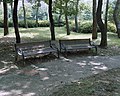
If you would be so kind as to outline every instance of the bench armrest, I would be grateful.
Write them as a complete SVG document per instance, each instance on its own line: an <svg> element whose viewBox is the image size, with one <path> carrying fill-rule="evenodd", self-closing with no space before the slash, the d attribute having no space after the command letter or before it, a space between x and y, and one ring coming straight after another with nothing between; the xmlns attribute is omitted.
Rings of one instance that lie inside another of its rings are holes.
<svg viewBox="0 0 120 96"><path fill-rule="evenodd" d="M50 47L58 51L59 51L58 46L57 48L56 44L51 44Z"/></svg>
<svg viewBox="0 0 120 96"><path fill-rule="evenodd" d="M17 54L22 55L24 54L24 51L20 48L16 50L17 52Z"/></svg>
<svg viewBox="0 0 120 96"><path fill-rule="evenodd" d="M61 44L61 49L66 49L66 48L65 44Z"/></svg>
<svg viewBox="0 0 120 96"><path fill-rule="evenodd" d="M90 41L90 45L95 46L96 46L94 42L92 41Z"/></svg>

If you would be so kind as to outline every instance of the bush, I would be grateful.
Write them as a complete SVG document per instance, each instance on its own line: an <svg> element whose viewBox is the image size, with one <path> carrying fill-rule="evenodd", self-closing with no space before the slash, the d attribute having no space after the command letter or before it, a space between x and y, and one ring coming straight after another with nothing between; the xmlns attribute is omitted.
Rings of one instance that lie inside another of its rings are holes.
<svg viewBox="0 0 120 96"><path fill-rule="evenodd" d="M8 24L9 27L13 27L13 21L9 21Z"/></svg>
<svg viewBox="0 0 120 96"><path fill-rule="evenodd" d="M43 21L39 21L39 26L37 27L49 27L49 21L45 20L41 20Z"/></svg>
<svg viewBox="0 0 120 96"><path fill-rule="evenodd" d="M79 29L78 32L83 33L92 33L92 21L85 21L87 22L80 23ZM112 23L108 23L108 31L111 32L116 32L116 28L114 24ZM75 32L75 23L73 21L70 25L70 30L74 32ZM100 32L99 26L97 29L98 32Z"/></svg>
<svg viewBox="0 0 120 96"><path fill-rule="evenodd" d="M116 28L115 24L109 22L107 28L108 26L108 31L111 32L116 32Z"/></svg>
<svg viewBox="0 0 120 96"><path fill-rule="evenodd" d="M75 25L74 21L70 21L69 23L69 27L70 31L76 32L75 31Z"/></svg>
<svg viewBox="0 0 120 96"><path fill-rule="evenodd" d="M92 22L89 21L81 23L81 25L79 29L79 32L84 33L92 33Z"/></svg>
<svg viewBox="0 0 120 96"><path fill-rule="evenodd" d="M0 27L3 28L3 21L4 20L0 19Z"/></svg>
<svg viewBox="0 0 120 96"><path fill-rule="evenodd" d="M59 22L54 22L55 27L63 27L65 24L65 22L61 21L58 23Z"/></svg>

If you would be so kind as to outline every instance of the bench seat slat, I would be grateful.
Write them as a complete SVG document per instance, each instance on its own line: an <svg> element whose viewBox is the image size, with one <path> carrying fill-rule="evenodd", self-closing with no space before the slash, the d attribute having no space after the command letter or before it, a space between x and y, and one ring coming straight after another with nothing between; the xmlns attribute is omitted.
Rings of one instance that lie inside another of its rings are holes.
<svg viewBox="0 0 120 96"><path fill-rule="evenodd" d="M24 43L15 44L15 53L16 51L15 61L18 61L18 56L20 56L24 59L28 57L31 57L43 54L53 53L57 53L59 59L59 53L57 48L53 48L55 47L51 45L51 41L41 41L43 42L38 42Z"/></svg>
<svg viewBox="0 0 120 96"><path fill-rule="evenodd" d="M96 51L97 54L97 47L91 43L90 38L87 39L73 39L63 40L59 40L60 50L61 52L65 52L66 54L67 51L71 51L82 50L90 49L94 48Z"/></svg>
<svg viewBox="0 0 120 96"><path fill-rule="evenodd" d="M53 52L55 52L57 51L51 48L43 48L45 49L33 50L24 51L24 56L29 56L42 54Z"/></svg>

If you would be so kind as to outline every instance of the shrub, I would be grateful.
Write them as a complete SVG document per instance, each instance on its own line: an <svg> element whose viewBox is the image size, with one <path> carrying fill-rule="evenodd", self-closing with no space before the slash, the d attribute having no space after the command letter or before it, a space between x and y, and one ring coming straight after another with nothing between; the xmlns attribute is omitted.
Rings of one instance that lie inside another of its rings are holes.
<svg viewBox="0 0 120 96"><path fill-rule="evenodd" d="M59 22L54 22L55 27L63 27L65 24L65 22L61 21L58 23Z"/></svg>
<svg viewBox="0 0 120 96"><path fill-rule="evenodd" d="M4 28L3 27L3 21L4 20L0 19L0 27Z"/></svg>
<svg viewBox="0 0 120 96"><path fill-rule="evenodd" d="M41 20L43 21L39 21L39 27L49 27L49 21L45 20Z"/></svg>
<svg viewBox="0 0 120 96"><path fill-rule="evenodd" d="M92 22L89 21L81 23L81 25L79 29L79 32L84 33L92 33Z"/></svg>
<svg viewBox="0 0 120 96"><path fill-rule="evenodd" d="M76 32L75 31L75 23L71 21L69 23L69 27L70 31Z"/></svg>
<svg viewBox="0 0 120 96"><path fill-rule="evenodd" d="M13 21L9 21L8 24L9 27L13 27Z"/></svg>
<svg viewBox="0 0 120 96"><path fill-rule="evenodd" d="M108 26L108 31L111 32L116 32L116 28L115 24L109 22L107 28Z"/></svg>
<svg viewBox="0 0 120 96"><path fill-rule="evenodd" d="M92 33L92 21L88 21L80 23L79 30L78 32L83 33ZM108 31L111 32L116 32L116 28L114 24L109 22L108 25ZM73 21L70 25L70 30L74 32L75 32L75 23ZM99 26L97 29L98 32L100 32Z"/></svg>
<svg viewBox="0 0 120 96"><path fill-rule="evenodd" d="M27 20L27 23L29 28L33 28L36 27L36 21L34 20ZM25 27L25 26L24 25L24 27Z"/></svg>

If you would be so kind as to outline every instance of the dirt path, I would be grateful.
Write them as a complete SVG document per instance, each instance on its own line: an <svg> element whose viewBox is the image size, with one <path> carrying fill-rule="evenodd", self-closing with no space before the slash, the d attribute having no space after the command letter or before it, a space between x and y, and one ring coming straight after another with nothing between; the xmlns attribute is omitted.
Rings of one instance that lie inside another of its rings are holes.
<svg viewBox="0 0 120 96"><path fill-rule="evenodd" d="M94 74L108 70L113 68L117 68L120 67L119 60L120 56L107 57L101 56L87 56L79 57L75 56L71 56L67 59L63 57L62 57L59 59L55 59L48 62L44 62L40 63L38 60L35 62L30 62L31 64L24 67L19 67L9 63L10 66L7 66L7 62L1 60L1 64L3 64L5 65L1 67L0 72L0 96L48 96L60 86L64 84L68 84L75 81L79 80L79 78L82 78L90 76Z"/></svg>

